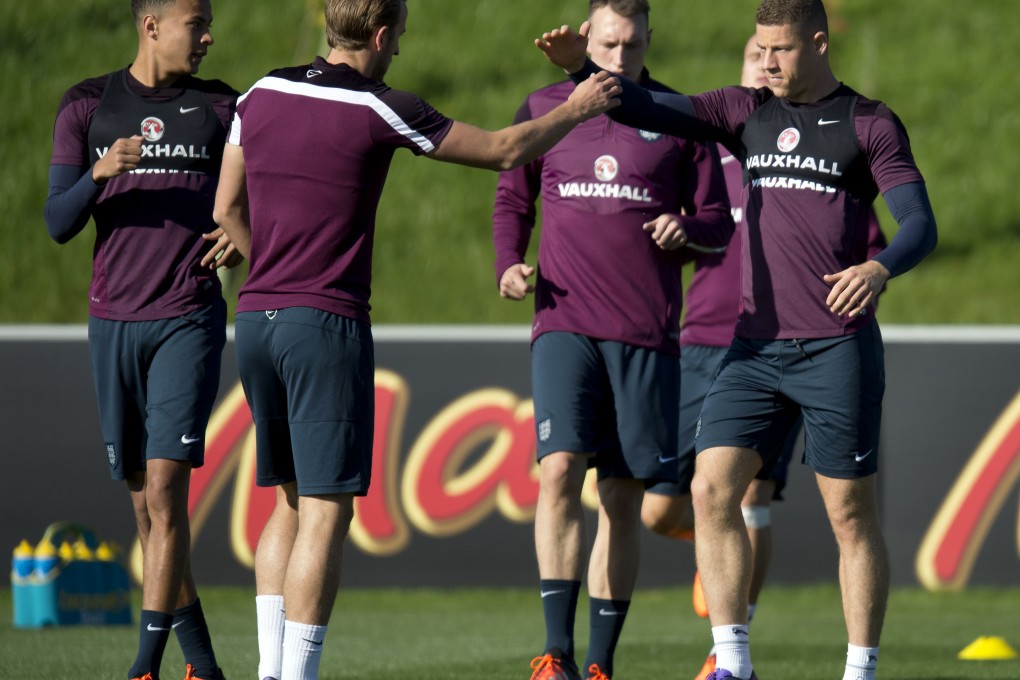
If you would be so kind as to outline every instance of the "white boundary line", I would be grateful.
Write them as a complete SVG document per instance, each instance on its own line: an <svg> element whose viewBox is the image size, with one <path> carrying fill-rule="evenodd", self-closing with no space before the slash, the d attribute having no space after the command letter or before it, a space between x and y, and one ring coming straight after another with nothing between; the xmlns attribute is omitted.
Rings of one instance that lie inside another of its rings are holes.
<svg viewBox="0 0 1020 680"><path fill-rule="evenodd" d="M410 342L529 342L531 333L530 327L525 325L452 325L378 325L373 327L373 338L383 341ZM891 343L939 344L1020 344L1020 326L886 325L881 328L884 341ZM0 324L0 341L64 341L75 342L87 339L87 325L28 325ZM234 329L231 324L228 328L228 339L233 341Z"/></svg>

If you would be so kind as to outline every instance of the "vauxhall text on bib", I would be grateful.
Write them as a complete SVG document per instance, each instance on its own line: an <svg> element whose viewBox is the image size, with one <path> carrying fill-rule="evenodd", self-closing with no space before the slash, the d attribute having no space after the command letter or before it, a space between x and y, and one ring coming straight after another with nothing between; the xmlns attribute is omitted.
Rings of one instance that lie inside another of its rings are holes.
<svg viewBox="0 0 1020 680"><path fill-rule="evenodd" d="M135 174L192 172L217 176L226 133L205 95L195 90L184 90L181 95L164 102L140 97L129 90L127 83L127 69L110 75L88 133L90 163L94 164L105 154L116 139L139 135L143 136L141 161L138 168L129 172Z"/></svg>

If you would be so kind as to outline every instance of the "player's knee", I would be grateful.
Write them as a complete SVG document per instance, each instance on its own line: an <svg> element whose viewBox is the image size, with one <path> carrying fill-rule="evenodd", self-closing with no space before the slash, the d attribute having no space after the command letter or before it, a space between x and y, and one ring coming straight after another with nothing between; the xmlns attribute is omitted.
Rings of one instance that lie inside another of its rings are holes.
<svg viewBox="0 0 1020 680"><path fill-rule="evenodd" d="M695 515L711 513L725 506L725 501L727 497L721 485L717 484L707 474L695 474L691 484L691 494Z"/></svg>
<svg viewBox="0 0 1020 680"><path fill-rule="evenodd" d="M155 525L165 528L188 522L187 501L187 489L182 490L172 483L162 484L157 481L148 483L146 490L146 515L151 525Z"/></svg>
<svg viewBox="0 0 1020 680"><path fill-rule="evenodd" d="M680 532L690 531L693 527L693 521L685 521L690 514L683 511L679 506L681 502L679 498L655 494L646 494L641 510L641 520L644 526L655 533L664 536L671 537Z"/></svg>
<svg viewBox="0 0 1020 680"><path fill-rule="evenodd" d="M299 503L299 521L302 532L306 530L321 535L342 536L346 535L354 515L352 494L329 494L302 497Z"/></svg>
<svg viewBox="0 0 1020 680"><path fill-rule="evenodd" d="M665 535L666 523L661 506L646 501L642 506L641 515L641 523L648 529L660 535Z"/></svg>
<svg viewBox="0 0 1020 680"><path fill-rule="evenodd" d="M844 505L830 510L829 515L830 523L836 539L841 546L871 540L881 533L877 514L869 509L850 505Z"/></svg>
<svg viewBox="0 0 1020 680"><path fill-rule="evenodd" d="M668 537L673 535L676 530L676 522L672 521L670 517L657 511L648 511L642 510L641 519L645 527L657 534Z"/></svg>
<svg viewBox="0 0 1020 680"><path fill-rule="evenodd" d="M583 486L586 469L586 462L581 456L565 453L555 453L543 457L540 462L540 492L548 499L563 499L579 497Z"/></svg>
<svg viewBox="0 0 1020 680"><path fill-rule="evenodd" d="M187 502L176 502L172 496L165 496L160 498L150 499L147 508L147 519L150 530L157 528L162 531L188 525Z"/></svg>

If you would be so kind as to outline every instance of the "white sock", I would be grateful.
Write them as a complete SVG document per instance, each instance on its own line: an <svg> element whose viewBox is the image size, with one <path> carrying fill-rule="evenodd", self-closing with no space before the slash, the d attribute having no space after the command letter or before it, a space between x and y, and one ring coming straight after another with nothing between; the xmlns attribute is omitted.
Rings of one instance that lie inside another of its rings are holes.
<svg viewBox="0 0 1020 680"><path fill-rule="evenodd" d="M257 622L259 655L258 678L272 678L277 680L281 679L282 665L285 615L284 610L284 599L282 595L264 595L256 597Z"/></svg>
<svg viewBox="0 0 1020 680"><path fill-rule="evenodd" d="M717 658L717 668L727 670L736 678L743 680L750 678L752 671L748 638L748 625L729 625L713 627L712 632Z"/></svg>
<svg viewBox="0 0 1020 680"><path fill-rule="evenodd" d="M750 604L748 608L748 628L752 620L756 609L756 604ZM718 656L718 652L715 644L714 643L709 652L709 656Z"/></svg>
<svg viewBox="0 0 1020 680"><path fill-rule="evenodd" d="M848 644L847 660L843 680L875 680L879 647L860 647Z"/></svg>
<svg viewBox="0 0 1020 680"><path fill-rule="evenodd" d="M324 639L328 627L287 621L285 625L283 647L283 670L279 680L317 680Z"/></svg>

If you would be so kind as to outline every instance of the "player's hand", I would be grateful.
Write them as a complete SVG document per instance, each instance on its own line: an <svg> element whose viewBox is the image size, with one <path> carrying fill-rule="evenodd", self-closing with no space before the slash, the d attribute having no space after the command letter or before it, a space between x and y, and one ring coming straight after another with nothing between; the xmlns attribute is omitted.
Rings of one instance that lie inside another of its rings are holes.
<svg viewBox="0 0 1020 680"><path fill-rule="evenodd" d="M106 154L93 165L92 175L93 179L97 184L102 185L113 178L137 168L140 162L143 137L139 135L135 135L129 138L118 138L110 147Z"/></svg>
<svg viewBox="0 0 1020 680"><path fill-rule="evenodd" d="M578 33L574 33L567 24L557 29L544 33L541 38L535 40L536 45L552 63L564 69L568 74L577 72L583 68L587 55L588 35L590 28L590 21L585 21L581 26Z"/></svg>
<svg viewBox="0 0 1020 680"><path fill-rule="evenodd" d="M642 228L662 250L674 250L684 246L689 240L680 220L680 216L673 214L663 214L654 220L643 224Z"/></svg>
<svg viewBox="0 0 1020 680"><path fill-rule="evenodd" d="M585 81L576 87L566 101L575 109L579 122L593 118L619 105L620 101L617 97L622 91L618 79L606 71L600 71L599 73L593 74Z"/></svg>
<svg viewBox="0 0 1020 680"><path fill-rule="evenodd" d="M502 298L514 300L521 300L525 299L526 295L534 291L534 285L528 282L527 278L531 277L535 272L535 268L526 264L521 263L510 266L500 278L499 293Z"/></svg>
<svg viewBox="0 0 1020 680"><path fill-rule="evenodd" d="M864 316L869 305L877 299L890 275L889 271L881 264L873 259L858 265L853 266L838 273L823 276L823 280L832 287L825 302L834 314L851 317Z"/></svg>
<svg viewBox="0 0 1020 680"><path fill-rule="evenodd" d="M201 260L200 266L213 270L220 268L233 268L242 262L244 258L231 241L222 228L218 228L212 232L201 235L203 239L214 242L212 247Z"/></svg>

